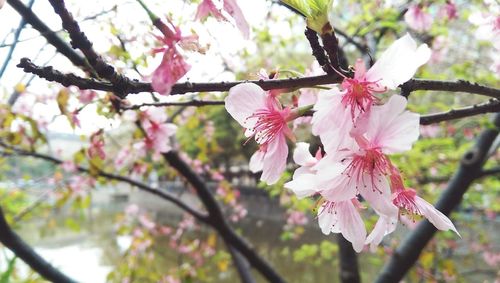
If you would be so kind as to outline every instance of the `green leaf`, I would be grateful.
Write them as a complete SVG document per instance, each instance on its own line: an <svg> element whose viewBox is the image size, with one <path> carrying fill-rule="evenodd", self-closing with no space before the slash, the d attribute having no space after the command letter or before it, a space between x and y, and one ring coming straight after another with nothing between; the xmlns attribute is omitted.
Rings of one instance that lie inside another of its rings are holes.
<svg viewBox="0 0 500 283"><path fill-rule="evenodd" d="M18 257L13 257L13 258L9 260L7 268L7 270L1 274L0 279L0 283L8 283L10 282L10 278L14 270L15 266L15 262L17 258Z"/></svg>

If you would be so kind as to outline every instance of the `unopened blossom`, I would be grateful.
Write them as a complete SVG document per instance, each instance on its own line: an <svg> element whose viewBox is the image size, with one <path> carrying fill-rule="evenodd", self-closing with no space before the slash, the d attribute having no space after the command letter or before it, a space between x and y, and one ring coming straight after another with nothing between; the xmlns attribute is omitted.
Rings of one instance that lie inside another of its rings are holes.
<svg viewBox="0 0 500 283"><path fill-rule="evenodd" d="M379 100L376 94L395 88L412 78L418 68L429 60L431 53L429 47L425 44L418 46L410 35L406 35L395 41L381 56L370 69L366 70L365 66L361 60L356 61L354 78L345 78L342 83L342 90L334 87L330 90L318 93L318 100L314 107L315 112L312 119L312 134L320 136L327 152L341 146L342 140L335 137L345 137L355 124L356 119L362 114L370 112L373 105Z"/></svg>
<svg viewBox="0 0 500 283"><path fill-rule="evenodd" d="M440 12L438 13L442 16L444 16L449 19L447 20L452 20L458 18L457 8L454 2L452 1L446 1L446 3L440 7Z"/></svg>
<svg viewBox="0 0 500 283"><path fill-rule="evenodd" d="M100 130L90 136L90 146L88 150L88 154L90 158L93 158L98 157L102 160L104 160L106 156L104 149L105 142L102 134L103 132L104 131Z"/></svg>
<svg viewBox="0 0 500 283"><path fill-rule="evenodd" d="M93 90L80 90L80 94L79 94L78 98L81 103L86 104L90 103L96 97L97 93Z"/></svg>
<svg viewBox="0 0 500 283"><path fill-rule="evenodd" d="M412 4L408 9L404 16L405 21L409 27L417 31L422 32L429 31L433 23L433 17L418 4Z"/></svg>
<svg viewBox="0 0 500 283"><path fill-rule="evenodd" d="M245 134L248 138L254 137L259 146L259 150L253 155L250 161L250 169L254 172L263 171L261 179L269 184L276 183L285 169L288 153L288 147L286 141L286 137L294 139L293 134L286 123L294 119L297 115L292 112L290 108L282 108L279 102L274 96L270 95L257 85L252 83L244 83L231 88L228 95L225 100L225 105L226 109L231 116L246 129Z"/></svg>
<svg viewBox="0 0 500 283"><path fill-rule="evenodd" d="M345 239L351 242L355 251L359 252L363 249L366 237L366 229L363 221L358 211L359 203L356 198L345 200L346 201L335 202L325 201L318 210L318 223L323 233L327 235L330 233L341 233Z"/></svg>

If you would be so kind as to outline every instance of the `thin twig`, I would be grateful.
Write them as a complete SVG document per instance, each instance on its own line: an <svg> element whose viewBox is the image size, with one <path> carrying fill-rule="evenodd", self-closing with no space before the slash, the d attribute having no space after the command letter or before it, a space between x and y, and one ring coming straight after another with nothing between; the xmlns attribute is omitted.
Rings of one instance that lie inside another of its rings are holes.
<svg viewBox="0 0 500 283"><path fill-rule="evenodd" d="M462 108L449 110L450 111L420 116L420 125L427 125L440 122L445 121L467 117L481 114L499 112L500 110L500 100L492 99L488 102L484 103Z"/></svg>
<svg viewBox="0 0 500 283"><path fill-rule="evenodd" d="M222 100L202 100L192 99L194 100L179 102L169 102L147 103L135 105L121 107L121 109L126 110L132 110L139 109L143 107L154 107L175 106L192 106L199 107L215 105L224 105L225 102Z"/></svg>

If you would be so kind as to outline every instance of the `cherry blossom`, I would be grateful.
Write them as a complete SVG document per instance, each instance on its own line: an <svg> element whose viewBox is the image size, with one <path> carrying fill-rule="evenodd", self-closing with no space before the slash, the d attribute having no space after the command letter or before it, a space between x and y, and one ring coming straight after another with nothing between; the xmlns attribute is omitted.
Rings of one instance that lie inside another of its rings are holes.
<svg viewBox="0 0 500 283"><path fill-rule="evenodd" d="M163 153L167 152L171 150L170 141L169 143L170 137L175 135L177 130L177 126L171 123L166 123L167 116L164 110L160 108L156 108L148 108L143 114L142 121L142 125L146 133L146 136L144 140L144 145L146 149L151 149L156 152Z"/></svg>
<svg viewBox="0 0 500 283"><path fill-rule="evenodd" d="M354 78L345 78L342 84L343 91L335 87L327 91L319 92L318 100L314 107L315 112L312 119L312 134L320 136L327 152L338 148L343 141L333 137L344 137L354 125L355 120L362 114L370 112L373 104L379 101L375 94L385 92L390 89L394 89L399 85L407 81L415 74L416 70L430 59L431 53L429 47L425 44L418 46L410 35L406 35L397 40L386 50L368 71L361 60L356 61Z"/></svg>
<svg viewBox="0 0 500 283"><path fill-rule="evenodd" d="M393 203L404 212L406 212L412 215L418 215L426 217L437 229L446 231L447 230L451 230L460 235L450 219L425 200L419 197L414 189L404 187L400 171L394 168L392 171L390 178L393 191Z"/></svg>
<svg viewBox="0 0 500 283"><path fill-rule="evenodd" d="M318 223L323 233L327 235L330 233L341 233L344 237L346 239L351 242L355 251L360 252L364 246L366 235L366 229L363 221L358 211L359 203L354 197L354 199L337 202L324 202L318 212Z"/></svg>
<svg viewBox="0 0 500 283"><path fill-rule="evenodd" d="M458 14L456 4L451 1L446 1L446 2L442 7L441 5L439 13L441 17L442 16L446 17L450 20L452 20L458 18Z"/></svg>
<svg viewBox="0 0 500 283"><path fill-rule="evenodd" d="M249 33L250 27L243 14L243 13L235 0L203 0L199 5L196 13L195 20L200 20L205 18L209 15L211 15L215 18L220 21L226 21L234 24L242 33L245 38L249 38Z"/></svg>
<svg viewBox="0 0 500 283"><path fill-rule="evenodd" d="M190 65L185 62L183 57L177 50L172 48L165 51L161 64L157 68L153 73L152 78L152 86L155 91L163 95L167 95L170 94L173 85L187 73L191 69Z"/></svg>
<svg viewBox="0 0 500 283"><path fill-rule="evenodd" d="M422 32L430 30L433 23L433 19L431 15L427 12L418 4L412 4L408 9L404 16L405 21L409 27L417 31Z"/></svg>
<svg viewBox="0 0 500 283"><path fill-rule="evenodd" d="M100 130L91 135L90 140L90 146L88 150L88 154L90 158L93 158L98 157L102 160L104 160L106 156L104 149L105 142L102 134L103 132L104 131Z"/></svg>
<svg viewBox="0 0 500 283"><path fill-rule="evenodd" d="M0 9L4 6L5 2L5 0L0 0Z"/></svg>
<svg viewBox="0 0 500 283"><path fill-rule="evenodd" d="M288 152L288 147L286 141L286 137L294 141L293 134L286 123L297 117L296 113L292 112L290 108L282 108L279 102L274 96L270 95L257 85L252 83L244 83L231 88L228 96L225 100L225 105L226 109L231 116L246 129L245 135L250 138L254 137L256 141L260 146L258 151L253 155L250 161L250 169L254 172L263 171L261 179L270 185L277 182L281 174L285 169Z"/></svg>

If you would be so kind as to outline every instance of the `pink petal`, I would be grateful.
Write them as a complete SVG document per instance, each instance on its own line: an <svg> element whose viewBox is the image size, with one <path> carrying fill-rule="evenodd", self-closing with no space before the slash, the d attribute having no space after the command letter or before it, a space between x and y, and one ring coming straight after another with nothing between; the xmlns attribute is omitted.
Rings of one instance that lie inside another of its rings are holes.
<svg viewBox="0 0 500 283"><path fill-rule="evenodd" d="M355 251L359 252L363 249L366 237L366 229L363 221L358 211L351 201L351 200L337 203L338 207L337 214L339 214L339 224L342 234L344 238L351 242Z"/></svg>
<svg viewBox="0 0 500 283"><path fill-rule="evenodd" d="M237 3L236 0L224 0L224 7L223 5L224 10L228 12L228 14L232 16L235 21L236 26L242 33L244 37L244 38L248 39L249 37L250 28L249 25L244 16L243 13Z"/></svg>
<svg viewBox="0 0 500 283"><path fill-rule="evenodd" d="M315 181L317 177L313 174L299 174L298 176L294 176L293 180L288 182L284 184L284 187L293 191L299 199L306 197L311 196L317 193L317 185Z"/></svg>
<svg viewBox="0 0 500 283"><path fill-rule="evenodd" d="M439 211L432 205L423 199L415 195L415 202L417 206L422 213L437 229L445 231L447 230L451 230L460 236L460 235L454 225L448 217Z"/></svg>
<svg viewBox="0 0 500 283"><path fill-rule="evenodd" d="M323 233L326 235L330 234L330 232L339 232L337 223L338 221L338 214L329 212L328 209L319 208L318 211L318 223Z"/></svg>
<svg viewBox="0 0 500 283"><path fill-rule="evenodd" d="M364 122L367 130L366 135L368 140L380 147L385 154L390 154L402 152L411 149L413 143L418 139L420 126L419 123L419 115L405 110L407 102L405 98L399 95L393 95L385 105L372 107L372 111L368 121Z"/></svg>
<svg viewBox="0 0 500 283"><path fill-rule="evenodd" d="M397 224L397 218L391 218L383 216L380 216L374 228L371 232L366 239L365 244L369 244L371 252L375 252L376 248L381 242L384 236L389 234L393 232L396 228Z"/></svg>
<svg viewBox="0 0 500 283"><path fill-rule="evenodd" d="M398 208L393 204L391 196L389 184L386 178L381 178L381 182L377 182L376 188L372 188L371 183L372 183L371 178L366 173L358 187L359 192L363 197L373 208L378 214L383 215L389 217L397 217L398 213ZM371 184L366 186L362 184Z"/></svg>
<svg viewBox="0 0 500 283"><path fill-rule="evenodd" d="M288 148L284 134L279 134L273 141L269 143L264 159L263 164L263 172L261 178L261 180L266 182L269 185L276 183L280 179L281 175L285 170L288 153Z"/></svg>
<svg viewBox="0 0 500 283"><path fill-rule="evenodd" d="M265 152L260 150L258 150L251 156L249 164L249 168L251 172L256 173L262 171L263 167L263 161L265 154Z"/></svg>
<svg viewBox="0 0 500 283"><path fill-rule="evenodd" d="M242 83L231 88L228 95L225 100L225 107L229 114L245 128L250 129L254 127L256 119L246 119L250 116L257 110L267 108L267 95L265 91L257 85L252 83Z"/></svg>
<svg viewBox="0 0 500 283"><path fill-rule="evenodd" d="M412 37L408 34L395 41L389 48L388 48L368 71L366 74L366 79L373 82L378 81L382 85L390 89L394 89L399 85L407 81L413 77L417 69L428 61L431 55L431 49L425 44L420 45L418 48L416 43Z"/></svg>
<svg viewBox="0 0 500 283"><path fill-rule="evenodd" d="M317 161L311 154L309 150L309 144L307 143L302 142L298 142L294 151L293 155L293 159L296 164L303 166L310 166L314 165Z"/></svg>

